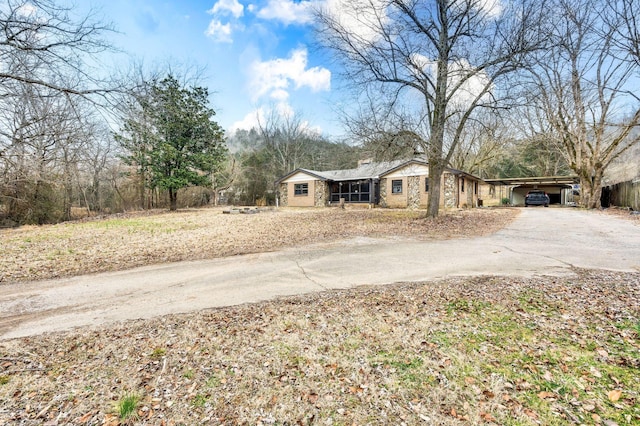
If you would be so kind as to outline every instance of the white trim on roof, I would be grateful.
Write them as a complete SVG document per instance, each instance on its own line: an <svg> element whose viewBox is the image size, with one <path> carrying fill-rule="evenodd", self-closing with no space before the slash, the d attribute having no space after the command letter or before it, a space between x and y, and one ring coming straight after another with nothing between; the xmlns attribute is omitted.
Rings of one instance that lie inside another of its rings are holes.
<svg viewBox="0 0 640 426"><path fill-rule="evenodd" d="M302 182L315 181L320 180L318 177L299 171L298 172L287 178L281 181L281 183L298 182Z"/></svg>
<svg viewBox="0 0 640 426"><path fill-rule="evenodd" d="M381 177L390 178L394 178L414 176L428 176L429 170L428 166L421 164L417 164L413 163L397 169L390 173L386 174L382 174Z"/></svg>

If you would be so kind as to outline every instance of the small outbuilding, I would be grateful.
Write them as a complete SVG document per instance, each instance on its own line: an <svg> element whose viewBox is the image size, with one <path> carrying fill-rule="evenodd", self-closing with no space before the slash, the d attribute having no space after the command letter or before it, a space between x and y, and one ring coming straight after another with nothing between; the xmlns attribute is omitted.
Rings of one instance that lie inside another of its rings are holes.
<svg viewBox="0 0 640 426"><path fill-rule="evenodd" d="M299 168L280 178L277 182L279 205L297 207L319 207L346 204L368 204L374 206L397 208L423 208L427 206L429 194L428 178L429 174L429 165L423 158L383 162L361 161L357 168L351 169L320 171ZM479 177L448 167L443 174L441 183L440 204L442 208L475 207L479 205L478 188L482 181Z"/></svg>

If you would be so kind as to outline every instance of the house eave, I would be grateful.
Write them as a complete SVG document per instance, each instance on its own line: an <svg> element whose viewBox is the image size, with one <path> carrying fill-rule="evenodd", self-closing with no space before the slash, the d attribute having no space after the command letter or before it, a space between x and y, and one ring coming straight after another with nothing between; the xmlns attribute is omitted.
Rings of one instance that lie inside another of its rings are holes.
<svg viewBox="0 0 640 426"><path fill-rule="evenodd" d="M320 175L318 172L311 170L300 168L298 168L293 171L280 178L275 181L275 185L278 186L284 181L298 173L304 173L313 177L317 178L317 180L326 181L330 179Z"/></svg>

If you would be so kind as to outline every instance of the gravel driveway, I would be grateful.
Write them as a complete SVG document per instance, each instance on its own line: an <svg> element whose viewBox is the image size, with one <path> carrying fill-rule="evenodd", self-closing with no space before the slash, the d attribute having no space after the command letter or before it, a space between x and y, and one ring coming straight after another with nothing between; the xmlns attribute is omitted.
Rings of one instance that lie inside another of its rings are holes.
<svg viewBox="0 0 640 426"><path fill-rule="evenodd" d="M572 273L572 267L633 271L640 271L640 226L618 218L580 210L556 208L530 208L522 211L520 216L508 227L492 235L479 238L424 242L407 239L358 239L265 253L194 262L183 262L110 273L55 280L0 286L0 340L137 318L148 318L163 315L259 301L281 296L363 285L377 285L407 281L422 281L457 275L564 275Z"/></svg>

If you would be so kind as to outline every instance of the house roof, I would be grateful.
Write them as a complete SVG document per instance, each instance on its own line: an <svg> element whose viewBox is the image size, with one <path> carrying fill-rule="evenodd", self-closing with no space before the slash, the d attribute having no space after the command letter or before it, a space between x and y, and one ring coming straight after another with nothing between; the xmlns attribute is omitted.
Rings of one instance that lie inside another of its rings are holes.
<svg viewBox="0 0 640 426"><path fill-rule="evenodd" d="M353 169L348 169L321 171L299 168L291 172L277 180L276 185L285 180L300 172L305 173L324 181L348 181L366 179L379 179L380 177L412 164L428 165L427 161L421 158L408 159L388 161L375 163L368 163L362 164ZM476 179L481 180L480 178L459 170L448 168L446 170L454 174L467 176Z"/></svg>
<svg viewBox="0 0 640 426"><path fill-rule="evenodd" d="M332 170L333 171L317 172L326 177L327 180L340 181L367 179L375 179L379 178L383 175L389 173L417 160L395 160L376 163L366 163L361 165L354 169ZM424 162L425 166L428 163Z"/></svg>

